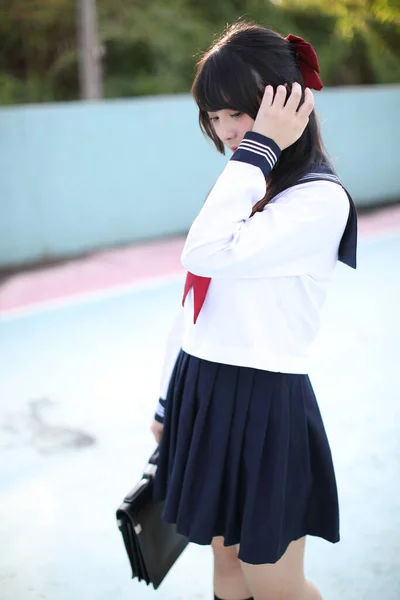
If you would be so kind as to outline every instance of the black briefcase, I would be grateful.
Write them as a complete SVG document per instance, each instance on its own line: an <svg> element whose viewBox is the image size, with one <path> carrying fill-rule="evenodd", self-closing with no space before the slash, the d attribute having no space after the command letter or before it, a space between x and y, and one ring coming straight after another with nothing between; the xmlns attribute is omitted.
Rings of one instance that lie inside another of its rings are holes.
<svg viewBox="0 0 400 600"><path fill-rule="evenodd" d="M140 481L126 497L116 513L118 527L121 532L132 571L132 578L136 578L140 581L144 580L149 586L150 582L157 589L166 575L188 544L188 539L177 533L175 525L165 523L162 519L163 503L153 501L153 482L157 467L158 448L150 459Z"/></svg>

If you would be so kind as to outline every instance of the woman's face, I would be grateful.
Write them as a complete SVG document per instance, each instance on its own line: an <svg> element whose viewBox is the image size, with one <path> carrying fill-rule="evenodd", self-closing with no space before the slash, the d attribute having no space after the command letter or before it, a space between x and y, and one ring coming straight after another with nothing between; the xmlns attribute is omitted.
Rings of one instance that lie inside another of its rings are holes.
<svg viewBox="0 0 400 600"><path fill-rule="evenodd" d="M251 131L254 123L254 121L249 115L235 111L231 109L224 109L214 112L209 112L208 115L216 134L224 145L234 152L237 148L242 140L246 132Z"/></svg>

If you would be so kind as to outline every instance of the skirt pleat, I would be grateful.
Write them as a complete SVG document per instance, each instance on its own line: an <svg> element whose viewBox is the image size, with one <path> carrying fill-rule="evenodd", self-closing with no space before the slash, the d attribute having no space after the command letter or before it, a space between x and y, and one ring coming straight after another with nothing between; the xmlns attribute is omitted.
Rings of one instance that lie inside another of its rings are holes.
<svg viewBox="0 0 400 600"><path fill-rule="evenodd" d="M167 398L164 427L154 488L156 500L164 501L164 520L175 523L179 532L197 544L210 544L214 536L223 536L225 546L239 544L239 559L251 564L274 563L281 558L290 542L309 534L335 542L339 540L338 498L331 453L315 395L307 375L276 373L249 368L215 363L190 356L181 350L172 375Z"/></svg>

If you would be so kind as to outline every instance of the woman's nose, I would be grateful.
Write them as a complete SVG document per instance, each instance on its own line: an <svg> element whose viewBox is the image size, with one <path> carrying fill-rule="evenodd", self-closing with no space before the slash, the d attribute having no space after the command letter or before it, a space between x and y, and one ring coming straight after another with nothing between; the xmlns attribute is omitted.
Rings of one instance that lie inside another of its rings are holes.
<svg viewBox="0 0 400 600"><path fill-rule="evenodd" d="M221 125L220 134L221 140L225 143L227 143L233 139L234 139L235 135L234 129L231 124L227 124L225 125Z"/></svg>

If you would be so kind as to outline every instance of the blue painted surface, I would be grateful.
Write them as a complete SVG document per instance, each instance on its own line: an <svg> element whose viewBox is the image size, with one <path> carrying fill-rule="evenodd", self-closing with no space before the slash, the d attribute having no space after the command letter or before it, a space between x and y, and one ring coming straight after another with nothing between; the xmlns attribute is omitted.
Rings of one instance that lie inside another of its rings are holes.
<svg viewBox="0 0 400 600"><path fill-rule="evenodd" d="M197 111L190 96L177 96L107 101L96 104L76 103L0 108L0 266L16 265L52 257L65 257L100 248L186 232L226 161L201 136L197 123ZM344 181L358 204L375 203L400 198L400 155L397 145L400 134L400 86L328 89L316 95L317 109L320 114L326 145Z"/></svg>
<svg viewBox="0 0 400 600"><path fill-rule="evenodd" d="M196 111L187 98L179 96L141 100L106 102L94 105L81 103L17 108L0 111L0 154L2 165L0 181L0 197L2 216L0 223L0 264L18 263L53 256L66 256L92 249L183 232L219 171L217 158L210 167L202 169L202 157L207 154L207 144L199 134L190 136L190 131L195 131ZM176 175L185 174L178 183Z"/></svg>
<svg viewBox="0 0 400 600"><path fill-rule="evenodd" d="M146 600L154 597L154 590L131 580L129 567L114 518L116 507L137 479L154 445L148 428L157 402L159 377L166 334L180 302L182 282L170 282L160 286L18 318L0 320L0 553L1 600L69 600L74 597L91 600ZM397 600L400 596L400 472L398 366L400 362L398 304L400 281L396 274L400 258L400 236L361 242L357 273L339 265L323 317L323 326L315 349L316 359L311 375L333 451L340 494L342 541L337 546L311 537L307 547L307 574L320 588L325 600ZM205 600L212 597L211 555L209 549L191 544L158 591L164 600ZM76 429L95 437L96 443L86 448L67 447ZM32 406L41 408L39 421L32 413Z"/></svg>
<svg viewBox="0 0 400 600"><path fill-rule="evenodd" d="M359 206L384 202L391 200L400 200L400 154L398 143L400 136L400 86L366 86L333 88L316 95L316 106L320 118L325 145L339 175Z"/></svg>

